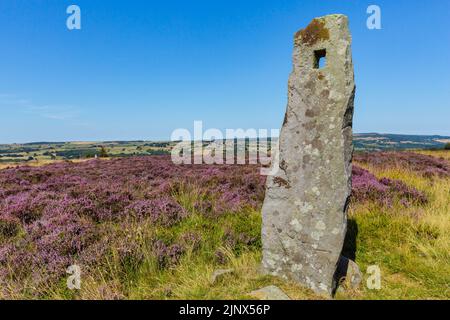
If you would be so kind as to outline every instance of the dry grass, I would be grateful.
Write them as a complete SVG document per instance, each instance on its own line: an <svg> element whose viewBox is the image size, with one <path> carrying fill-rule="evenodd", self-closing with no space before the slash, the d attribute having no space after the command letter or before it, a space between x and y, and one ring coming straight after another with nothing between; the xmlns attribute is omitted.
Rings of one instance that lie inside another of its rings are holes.
<svg viewBox="0 0 450 320"><path fill-rule="evenodd" d="M365 276L360 289L340 291L337 295L336 299L450 299L450 267L450 181L446 179L436 179L431 181L409 171L398 169L381 170L376 168L369 168L376 176L402 180L408 184L426 192L431 201L423 207L402 207L382 208L368 204L355 205L350 209L349 218L357 222L358 229L356 260ZM115 297L134 299L249 299L248 293L265 286L276 285L293 299L327 299L293 283L259 274L261 254L259 249L251 248L238 255L226 248L221 248L228 258L227 265L218 265L207 251L212 247L207 245L204 252L188 253L177 267L167 270L158 270L151 258L127 283L118 281L119 277L99 276L88 278L83 289L77 297L83 299L108 299ZM381 267L382 275L382 290L369 290L365 283L368 276L365 272L368 266L376 264ZM218 221L217 229L224 224L237 225L248 222L256 228L260 227L260 213L254 213L241 220L232 220L236 217L226 217L224 221ZM225 276L215 284L210 283L211 274L219 268L233 268L235 272ZM189 229L201 225L200 221L191 221L181 229ZM210 234L204 233L204 237L217 244L220 240ZM186 206L189 201L189 195L182 200Z"/></svg>
<svg viewBox="0 0 450 320"><path fill-rule="evenodd" d="M417 150L413 152L420 154L427 155L428 155L439 158L450 160L450 150Z"/></svg>
<svg viewBox="0 0 450 320"><path fill-rule="evenodd" d="M74 159L72 160L41 160L37 161L35 160L27 162L11 163L6 163L0 164L0 170L8 168L22 167L25 166L36 167L43 166L55 163L66 162L78 163L91 160L93 159ZM106 160L110 158L108 158L97 158L100 160Z"/></svg>
<svg viewBox="0 0 450 320"><path fill-rule="evenodd" d="M411 186L426 193L429 198L429 203L423 206L381 208L368 205L355 205L350 212L350 218L356 220L359 230L357 252L357 261L364 271L370 263L379 265L382 271L382 287L380 291L363 288L357 298L372 299L450 299L450 178L441 178L427 179L415 172L402 168L381 169L371 166L364 166L378 177L384 177L400 180ZM448 152L427 151L423 153L439 157L448 156ZM344 294L340 298L350 298Z"/></svg>
<svg viewBox="0 0 450 320"><path fill-rule="evenodd" d="M348 216L358 227L356 246L356 261L365 276L360 290L343 290L336 295L337 299L450 299L450 178L429 179L404 168L381 169L373 166L364 166L379 178L384 177L400 180L426 193L429 199L429 204L407 208L398 205L388 208L369 203L352 205ZM149 252L139 270L124 272L117 269L117 264L113 259L82 276L82 287L80 291L70 291L66 289L65 282L48 288L46 298L53 299L249 299L247 293L268 285L277 285L293 299L325 299L293 283L260 274L261 247L251 246L239 252L234 252L225 246L220 249L227 257L226 264L219 264L214 258L214 249L223 245L221 236L225 227L237 230L243 228L256 234L260 233L261 217L260 212L244 212L237 214L229 214L214 221L195 215L175 227L168 229L156 229L149 226L136 225L129 233L144 246L148 246L148 240L156 233L173 239L187 230L202 233L203 245L198 251L188 251L176 266L166 269L159 269L153 255ZM364 273L369 265L378 265L382 272L382 290L370 290L365 285L368 275ZM200 196L193 190L178 193L177 198L184 207L191 209L193 201ZM214 270L231 268L235 271L214 284L209 281ZM425 151L422 153L449 159L449 152Z"/></svg>

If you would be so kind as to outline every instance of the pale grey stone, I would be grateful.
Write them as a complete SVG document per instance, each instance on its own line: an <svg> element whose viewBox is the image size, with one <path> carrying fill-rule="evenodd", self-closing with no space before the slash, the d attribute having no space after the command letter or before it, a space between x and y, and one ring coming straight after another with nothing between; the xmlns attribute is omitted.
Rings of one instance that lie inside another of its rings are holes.
<svg viewBox="0 0 450 320"><path fill-rule="evenodd" d="M343 256L340 256L336 273L335 278L338 285L342 287L353 289L358 289L363 279L363 276L358 265L353 261Z"/></svg>
<svg viewBox="0 0 450 320"><path fill-rule="evenodd" d="M281 289L273 285L272 285L250 292L249 296L259 300L291 300Z"/></svg>
<svg viewBox="0 0 450 320"><path fill-rule="evenodd" d="M279 169L275 175L268 177L265 198L262 211L263 217L262 237L263 245L263 261L262 266L266 273L295 281L312 289L317 293L331 295L335 286L333 278L342 249L346 230L347 217L346 212L351 189L352 130L353 104L355 91L353 67L351 53L351 38L348 27L348 18L343 15L331 15L314 19L309 26L295 35L293 59L293 70L289 78L288 91L288 104L279 142ZM318 58L326 54L326 65L322 68L318 68Z"/></svg>

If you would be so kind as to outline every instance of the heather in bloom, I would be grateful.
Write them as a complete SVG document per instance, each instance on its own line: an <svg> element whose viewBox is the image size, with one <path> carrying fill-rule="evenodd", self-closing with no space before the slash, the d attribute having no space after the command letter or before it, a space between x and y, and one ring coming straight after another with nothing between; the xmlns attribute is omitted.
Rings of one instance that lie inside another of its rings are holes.
<svg viewBox="0 0 450 320"><path fill-rule="evenodd" d="M134 237L132 228L126 225L132 222L143 223L168 228L176 225L194 213L210 217L236 212L244 208L259 209L264 195L264 177L259 177L257 166L224 166L192 165L178 166L173 164L168 157L155 156L117 159L105 161L95 160L79 163L63 162L40 167L21 167L0 170L0 283L25 283L25 279L35 285L57 280L65 276L65 269L76 262L86 269L93 268L111 259L119 261L124 267L136 266L142 261L145 250L145 243L138 243ZM153 251L162 268L176 264L188 247L195 249L200 246L201 238L194 233L187 233L180 240L169 245L156 244ZM176 198L187 190L193 190L202 195L190 208L184 208ZM124 228L130 232L124 236Z"/></svg>
<svg viewBox="0 0 450 320"><path fill-rule="evenodd" d="M435 157L411 152L373 152L369 153L356 153L354 156L354 160L358 162L384 168L391 168L393 167L412 170L425 177L431 178L434 177L450 177L450 163L444 159L440 159Z"/></svg>
<svg viewBox="0 0 450 320"><path fill-rule="evenodd" d="M162 268L175 265L178 262L185 250L181 245L177 244L173 244L169 246L165 244L162 240L156 240L153 246L153 250L155 254L157 262L159 267Z"/></svg>
<svg viewBox="0 0 450 320"><path fill-rule="evenodd" d="M378 179L368 171L355 165L353 166L352 187L352 191L353 201L358 202L373 201L382 205L386 205L390 206L395 199L405 206L408 206L413 203L420 204L424 204L427 202L427 198L425 194L411 187L409 187L401 181L395 180L391 180L386 178Z"/></svg>
<svg viewBox="0 0 450 320"><path fill-rule="evenodd" d="M149 252L161 270L175 266L188 251L198 252L203 245L210 246L205 238L206 233L213 232L220 244L208 248L211 260L221 264L227 263L227 256L217 247L226 247L238 254L251 247L257 249L260 245L257 223L251 228L245 228L247 221L236 230L222 225L220 230L208 230L219 220L226 216L236 216L259 211L264 200L265 186L265 177L259 174L259 167L255 165L174 165L168 156L154 156L104 160L92 160L80 163L62 162L40 167L19 167L0 170L0 288L19 291L52 283L59 283L66 275L65 270L69 265L80 264L87 274L101 267L108 271L112 263L116 263L115 272L122 275L128 270L137 270ZM423 193L397 180L378 179L368 171L353 165L353 202L373 201L382 205L391 205L395 200L405 206L425 204L428 199ZM392 156L401 164L434 175L447 174L448 166L444 163L412 157L411 163L403 164L404 156L400 154ZM358 160L372 163L380 166L391 165L393 159L380 154L359 156ZM193 224L197 230L175 229L192 216L200 217L201 225ZM167 232L162 238L148 230L152 229ZM173 236L174 232L181 232L179 236Z"/></svg>
<svg viewBox="0 0 450 320"><path fill-rule="evenodd" d="M138 217L149 217L154 223L158 223L164 226L170 226L178 222L187 215L187 213L184 208L179 205L173 198L164 196L156 199L146 200L139 200L134 202L126 208L126 212L127 212L131 215L135 215Z"/></svg>
<svg viewBox="0 0 450 320"><path fill-rule="evenodd" d="M8 238L16 236L19 232L21 227L20 220L10 215L5 214L1 216L0 217L0 237Z"/></svg>

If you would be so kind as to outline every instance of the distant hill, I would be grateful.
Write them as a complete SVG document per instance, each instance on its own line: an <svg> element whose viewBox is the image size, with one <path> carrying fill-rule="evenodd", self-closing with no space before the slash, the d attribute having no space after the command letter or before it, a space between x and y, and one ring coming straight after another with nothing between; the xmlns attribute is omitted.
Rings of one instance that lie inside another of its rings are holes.
<svg viewBox="0 0 450 320"><path fill-rule="evenodd" d="M178 142L162 141L117 141L89 142L77 141L75 142L36 142L21 144L0 144L0 164L12 164L37 161L62 160L83 159L96 157L100 155L103 146L106 150L108 157L120 157L170 154L171 149ZM366 133L361 134L354 134L354 141L355 151L371 151L394 150L417 149L440 149L444 148L445 144L450 143L450 137L433 135L434 136L407 135ZM234 140L227 140L226 145L234 144ZM248 152L256 152L257 148L251 147ZM260 146L266 143L264 140L260 140ZM248 148L242 145L237 148ZM204 142L205 146L210 142ZM275 137L272 141L276 141Z"/></svg>
<svg viewBox="0 0 450 320"><path fill-rule="evenodd" d="M446 136L432 135L412 135L390 134L368 133L363 133L359 134L354 134L354 142L355 150L366 150L368 151L385 150L420 149L431 149L436 148L440 149L444 147L445 144L450 143L450 137Z"/></svg>

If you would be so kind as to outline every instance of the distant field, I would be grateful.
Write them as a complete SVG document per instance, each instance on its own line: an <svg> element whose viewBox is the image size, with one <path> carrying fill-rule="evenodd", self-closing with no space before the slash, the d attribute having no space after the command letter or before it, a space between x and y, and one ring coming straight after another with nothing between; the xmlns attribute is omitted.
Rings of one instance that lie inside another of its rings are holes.
<svg viewBox="0 0 450 320"><path fill-rule="evenodd" d="M18 144L0 145L0 168L18 164L41 165L53 160L77 160L108 156L109 158L152 155L168 155L176 142L163 141L159 142L143 141L120 141L98 142L79 142L40 142L25 144ZM443 149L450 137L436 136L418 136L383 134L355 134L354 139L355 151L372 151L395 150L420 149ZM249 152L257 152L250 147L246 147ZM250 145L256 145L256 141L252 139L252 143L246 142ZM226 142L227 145L234 144L232 140ZM205 141L205 146L209 143Z"/></svg>
<svg viewBox="0 0 450 320"><path fill-rule="evenodd" d="M379 151L394 150L417 149L442 149L449 140L450 142L450 137L436 136L409 135L387 134L378 134L375 133L371 134L354 134L354 145L356 150L363 151Z"/></svg>
<svg viewBox="0 0 450 320"><path fill-rule="evenodd" d="M131 141L129 142L77 142L51 143L41 142L29 144L20 144L0 145L0 168L18 164L41 165L56 160L74 160L91 159L97 157L122 157L142 155L159 155L168 154L172 144L168 142L151 142Z"/></svg>

